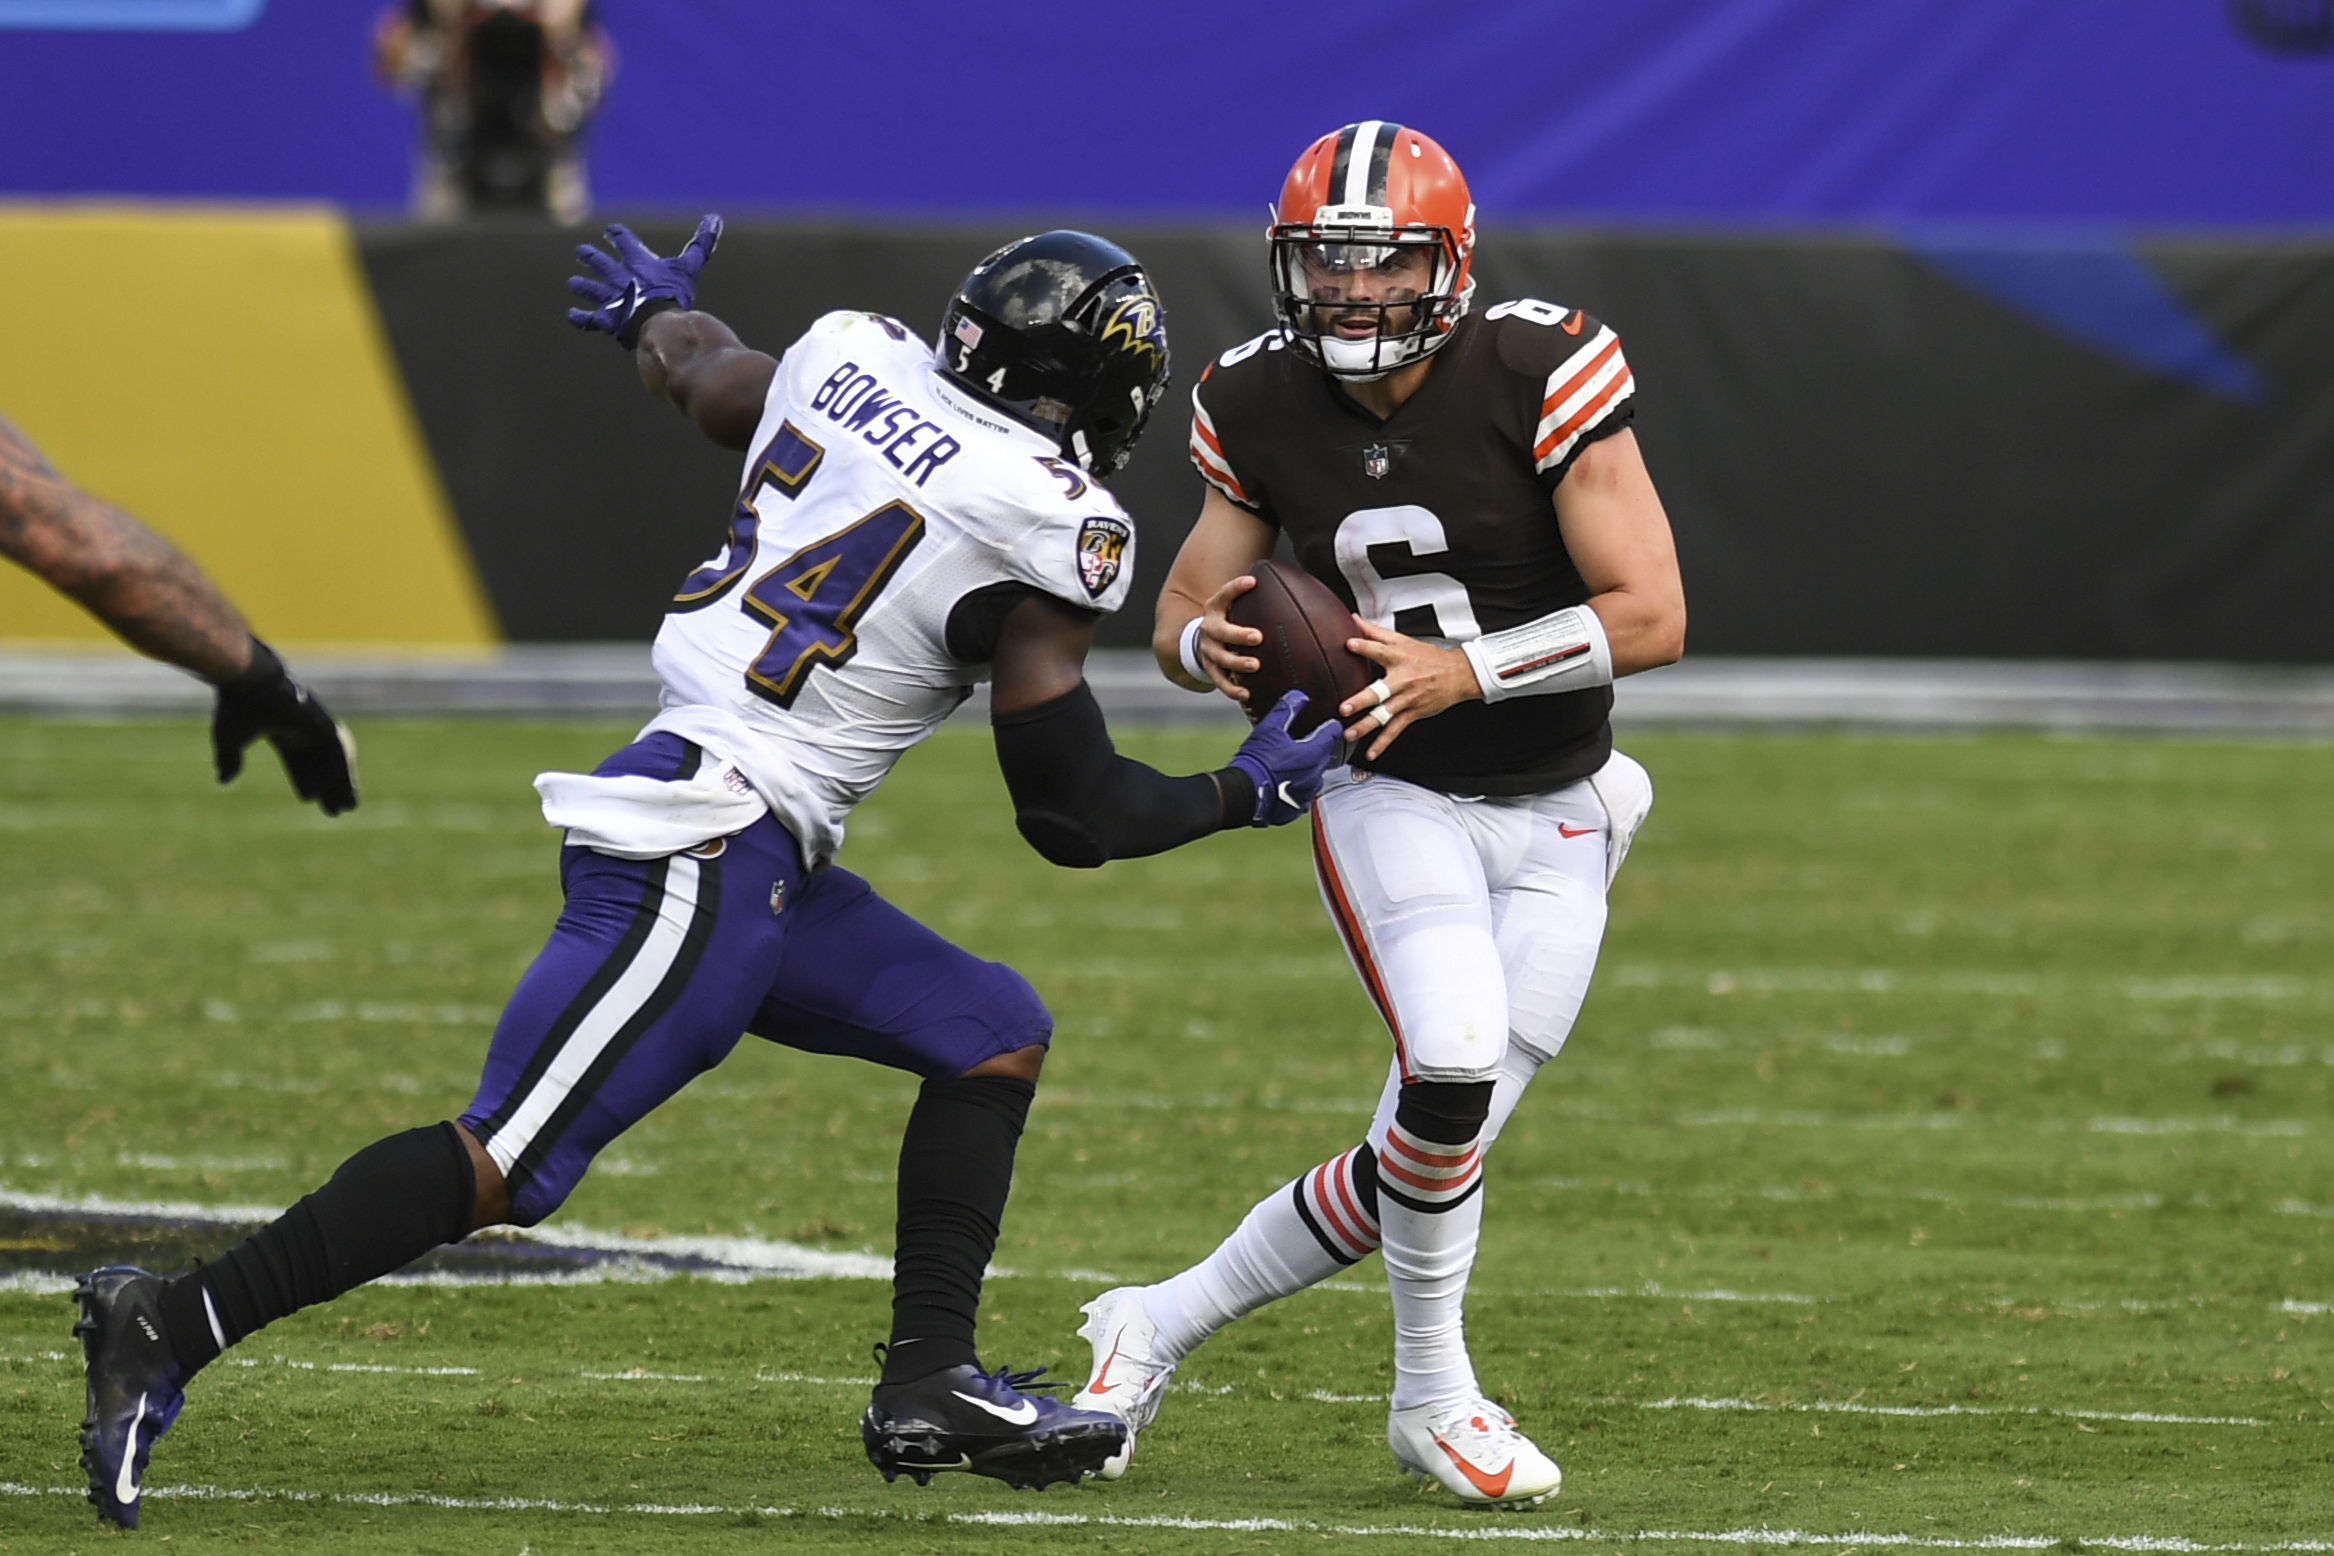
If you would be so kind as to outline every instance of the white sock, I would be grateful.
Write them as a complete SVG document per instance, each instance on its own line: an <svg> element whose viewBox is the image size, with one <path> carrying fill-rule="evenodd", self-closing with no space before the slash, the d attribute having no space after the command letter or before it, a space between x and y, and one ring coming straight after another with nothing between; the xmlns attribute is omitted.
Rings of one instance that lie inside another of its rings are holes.
<svg viewBox="0 0 2334 1556"><path fill-rule="evenodd" d="M1396 1410L1424 1403L1459 1406L1471 1403L1479 1391L1465 1343L1463 1310L1466 1287L1479 1242L1482 1203L1480 1141L1458 1146L1421 1140L1393 1121L1379 1153L1380 1209L1384 1259L1395 1321L1395 1377L1392 1404Z"/></svg>
<svg viewBox="0 0 2334 1556"><path fill-rule="evenodd" d="M1366 1255L1375 1244L1376 1227L1357 1203L1350 1184L1357 1151L1348 1151L1273 1192L1253 1208L1234 1231L1205 1260L1143 1291L1144 1307L1156 1327L1159 1350L1179 1361L1229 1322L1337 1274ZM1345 1257L1331 1251L1327 1240L1334 1240Z"/></svg>

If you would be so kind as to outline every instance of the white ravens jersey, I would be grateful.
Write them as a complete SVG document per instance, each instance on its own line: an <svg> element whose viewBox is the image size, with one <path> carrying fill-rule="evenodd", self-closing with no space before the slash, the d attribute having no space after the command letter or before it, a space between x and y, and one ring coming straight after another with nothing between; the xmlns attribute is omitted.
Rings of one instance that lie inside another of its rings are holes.
<svg viewBox="0 0 2334 1556"><path fill-rule="evenodd" d="M875 789L900 755L930 733L990 671L951 654L947 627L958 604L977 591L1015 584L1100 613L1122 605L1133 577L1133 525L1119 503L1034 430L1001 416L941 379L933 351L893 319L840 311L824 317L787 351L772 380L725 547L683 583L654 645L665 710L643 730L673 732L702 746L710 757L700 841L738 828L737 811L718 794L724 764L793 832L813 868L835 855L849 811ZM546 817L580 841L621 853L630 828L608 815L624 781L545 775ZM631 839L638 847L675 845L670 828Z"/></svg>

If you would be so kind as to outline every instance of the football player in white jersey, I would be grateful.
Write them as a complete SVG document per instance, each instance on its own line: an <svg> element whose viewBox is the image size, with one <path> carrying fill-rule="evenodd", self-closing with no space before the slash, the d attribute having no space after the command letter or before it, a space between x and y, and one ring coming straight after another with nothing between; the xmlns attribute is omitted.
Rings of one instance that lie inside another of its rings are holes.
<svg viewBox="0 0 2334 1556"><path fill-rule="evenodd" d="M1262 634L1231 625L1224 613L1280 538L1357 612L1353 649L1381 666L1382 677L1342 707L1356 755L1314 805L1315 862L1324 902L1394 1039L1394 1060L1366 1140L1268 1197L1206 1261L1155 1286L1111 1290L1086 1307L1094 1367L1075 1401L1147 1426L1179 1360L1226 1322L1383 1250L1397 1333L1388 1441L1398 1465L1476 1504L1530 1504L1557 1490L1560 1471L1479 1388L1465 1344L1461 1311L1480 1226L1483 1157L1536 1069L1560 1050L1585 995L1604 927L1606 889L1652 799L1644 769L1612 749L1608 716L1614 677L1674 661L1683 650L1684 601L1667 521L1630 431L1634 381L1615 334L1577 310L1521 298L1470 316L1474 208L1459 169L1439 144L1399 124L1368 120L1322 137L1289 172L1268 238L1282 327L1218 357L1195 388L1192 457L1209 486L1158 604L1154 645L1171 680L1246 698L1237 680Z"/></svg>
<svg viewBox="0 0 2334 1556"><path fill-rule="evenodd" d="M612 227L613 255L586 246L573 321L636 348L641 377L713 440L747 455L726 545L681 585L655 646L664 710L592 774L539 777L546 819L565 830L563 915L502 1014L475 1099L458 1119L377 1141L283 1217L213 1262L171 1281L123 1265L92 1272L78 1286L89 1398L82 1459L101 1518L135 1525L140 1474L195 1371L262 1325L393 1270L482 1226L537 1223L559 1206L606 1143L725 1056L745 1032L811 1051L855 1055L925 1077L901 1146L892 1331L861 1438L884 1479L962 1469L1033 1487L1092 1474L1125 1447L1121 1420L1018 1389L1035 1374L983 1370L974 1350L976 1308L1052 1022L1025 979L945 942L833 862L850 810L982 680L992 681L994 743L1022 834L1050 861L1083 868L1160 851L1231 826L1280 824L1302 814L1337 746L1336 720L1299 742L1287 733L1299 698L1269 714L1223 769L1176 779L1115 754L1081 670L1095 621L1125 598L1134 527L1098 481L1124 463L1168 377L1160 299L1134 258L1101 238L1058 230L1012 243L977 266L944 312L938 353L893 319L830 313L775 361L692 307L697 274L720 233L710 217L680 256L666 260Z"/></svg>

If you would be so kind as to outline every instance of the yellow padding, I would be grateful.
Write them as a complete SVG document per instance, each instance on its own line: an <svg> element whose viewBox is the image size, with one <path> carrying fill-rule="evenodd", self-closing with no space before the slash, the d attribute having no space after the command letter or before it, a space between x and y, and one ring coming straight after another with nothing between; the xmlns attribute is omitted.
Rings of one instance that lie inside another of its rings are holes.
<svg viewBox="0 0 2334 1556"><path fill-rule="evenodd" d="M0 205L0 295L11 299L0 349L0 412L26 431L64 474L168 536L216 578L262 636L275 643L484 648L501 637L411 411L344 221L322 208L246 210ZM0 639L99 640L104 629L22 570L0 561Z"/></svg>

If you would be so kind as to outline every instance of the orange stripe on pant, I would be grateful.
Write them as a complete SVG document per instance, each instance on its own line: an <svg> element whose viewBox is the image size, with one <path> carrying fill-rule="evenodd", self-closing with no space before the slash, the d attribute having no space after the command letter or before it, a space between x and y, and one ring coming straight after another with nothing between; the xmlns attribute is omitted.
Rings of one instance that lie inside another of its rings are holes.
<svg viewBox="0 0 2334 1556"><path fill-rule="evenodd" d="M1399 1022L1381 976L1369 951L1364 933L1330 852L1321 811L1317 801L1311 815L1316 871L1334 923L1362 977L1366 989L1392 1034L1400 1076L1406 1084L1414 1078L1408 1065L1406 1047Z"/></svg>

